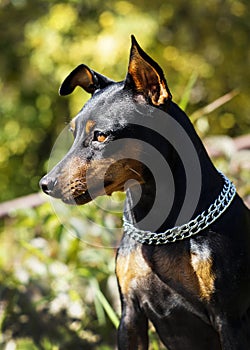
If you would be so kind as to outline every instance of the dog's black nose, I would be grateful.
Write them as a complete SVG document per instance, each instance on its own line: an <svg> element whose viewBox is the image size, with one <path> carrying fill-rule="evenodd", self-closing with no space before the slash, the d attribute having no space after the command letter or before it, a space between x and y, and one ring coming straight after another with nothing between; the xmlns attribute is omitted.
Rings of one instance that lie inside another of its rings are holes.
<svg viewBox="0 0 250 350"><path fill-rule="evenodd" d="M46 175L40 180L39 185L42 190L48 195L52 195L52 193L55 187L57 180L52 179Z"/></svg>

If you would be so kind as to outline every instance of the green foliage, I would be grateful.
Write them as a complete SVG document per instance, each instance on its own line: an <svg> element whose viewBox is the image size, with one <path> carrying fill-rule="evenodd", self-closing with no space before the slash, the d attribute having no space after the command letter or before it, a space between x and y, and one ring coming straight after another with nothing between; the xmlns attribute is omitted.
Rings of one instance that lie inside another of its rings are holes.
<svg viewBox="0 0 250 350"><path fill-rule="evenodd" d="M187 2L183 0L163 2L159 0L153 1L133 1L69 0L65 1L17 0L3 0L0 4L0 47L1 51L0 64L0 136L1 140L0 153L0 181L2 188L0 200L5 200L38 190L38 181L42 174L46 172L46 161L57 135L64 125L81 107L88 96L78 90L68 98L58 98L57 91L60 83L73 67L83 62L114 79L120 80L125 77L130 44L130 35L134 33L141 44L163 67L175 100L180 101L184 93L183 88L193 75L197 78L190 95L188 110L190 113L232 90L239 89L240 93L235 99L208 117L200 124L206 133L238 135L249 131L249 69L248 42L249 32L248 17L249 3L245 0L225 0L222 6L220 1L208 1L194 0Z"/></svg>
<svg viewBox="0 0 250 350"><path fill-rule="evenodd" d="M4 349L7 344L15 343L18 349L105 349L104 345L113 347L115 340L115 330L112 322L117 324L117 318L116 313L110 305L117 297L118 292L114 278L114 260L115 254L113 249L89 246L67 230L51 211L51 207L46 203L35 210L31 209L14 213L2 223L0 254L0 298L1 302L0 325L1 330L0 347ZM86 230L89 223L82 220L82 224ZM106 300L108 295L110 300Z"/></svg>

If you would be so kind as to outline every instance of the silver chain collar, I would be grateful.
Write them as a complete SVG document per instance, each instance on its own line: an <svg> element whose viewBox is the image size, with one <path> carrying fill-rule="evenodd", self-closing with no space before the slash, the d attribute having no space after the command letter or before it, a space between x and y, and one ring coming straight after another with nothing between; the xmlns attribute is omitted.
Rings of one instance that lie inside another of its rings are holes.
<svg viewBox="0 0 250 350"><path fill-rule="evenodd" d="M124 233L128 235L139 243L151 245L161 245L174 242L178 240L182 240L190 237L195 235L206 228L220 217L225 210L229 207L236 193L236 189L234 185L224 174L220 172L220 173L224 180L224 185L222 190L215 202L211 204L209 208L187 223L180 226L176 226L161 233L155 233L148 231L141 230L135 227L135 226L124 219L123 228L124 226Z"/></svg>

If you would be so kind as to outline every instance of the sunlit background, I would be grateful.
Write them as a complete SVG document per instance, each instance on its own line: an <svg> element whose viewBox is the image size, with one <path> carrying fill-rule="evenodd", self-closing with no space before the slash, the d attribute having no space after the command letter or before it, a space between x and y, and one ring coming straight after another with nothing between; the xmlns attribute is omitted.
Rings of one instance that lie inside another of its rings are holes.
<svg viewBox="0 0 250 350"><path fill-rule="evenodd" d="M70 97L58 97L58 89L63 79L77 64L84 63L93 69L118 81L123 80L126 75L130 45L130 37L133 33L140 44L163 68L174 100L182 105L191 117L199 134L205 142L216 164L237 184L240 194L247 200L250 194L250 101L249 0L243 0L168 0L119 1L83 0L56 1L52 0L0 0L0 187L0 201L4 202L39 192L38 181L47 170L51 150L58 136L70 119L79 111L89 95L78 88ZM121 216L117 214L108 215L99 208L88 206L71 223L75 228L73 235L58 219L49 203L37 206L31 201L22 201L21 209L16 209L14 202L2 214L0 242L0 348L5 350L24 349L93 349L108 350L114 348L119 307L114 272L115 250L95 247L99 245L111 245L121 237L106 229L96 229L93 222L102 227L121 227ZM90 246L78 239L81 229L88 233L94 246ZM162 349L152 329L151 349Z"/></svg>

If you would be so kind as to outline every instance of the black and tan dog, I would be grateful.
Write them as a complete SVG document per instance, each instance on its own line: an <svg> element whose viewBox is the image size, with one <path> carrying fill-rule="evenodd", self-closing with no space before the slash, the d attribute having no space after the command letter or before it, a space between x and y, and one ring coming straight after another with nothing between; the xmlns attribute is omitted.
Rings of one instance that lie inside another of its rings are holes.
<svg viewBox="0 0 250 350"><path fill-rule="evenodd" d="M171 100L171 95L161 68L141 48L132 36L132 47L126 80L117 83L93 71L84 65L77 66L64 81L60 90L61 95L70 94L77 85L93 95L70 124L75 140L69 152L55 168L39 182L44 193L72 204L85 204L97 196L123 190L132 178L136 184L128 188L125 209L125 230L117 255L116 270L122 305L122 316L118 334L118 349L123 350L148 349L148 319L152 322L161 340L169 350L250 350L250 213L236 193L233 185L215 169L186 114ZM179 124L191 140L199 161L201 180L199 198L189 221L178 227L176 223L184 201L187 188L186 170L173 142L165 139L148 125L149 119L154 120L154 110ZM167 179L158 184L149 165L144 164L140 155L144 153L150 158L150 151L144 149L144 144L150 144L161 154L168 164L173 175L175 193ZM148 227L142 224L155 203L159 184L163 201L153 215L156 220L148 221ZM164 203L169 197L173 198L171 209L163 220L157 221L167 209ZM137 192L140 186L140 197Z"/></svg>

